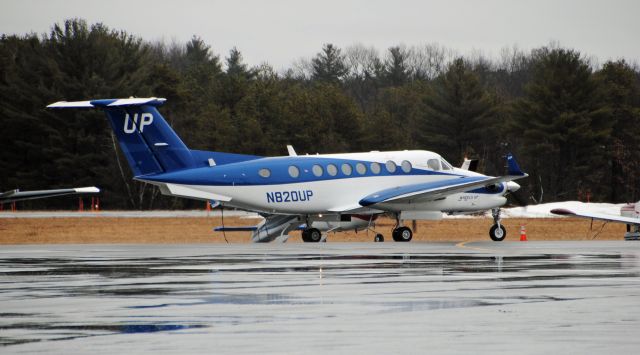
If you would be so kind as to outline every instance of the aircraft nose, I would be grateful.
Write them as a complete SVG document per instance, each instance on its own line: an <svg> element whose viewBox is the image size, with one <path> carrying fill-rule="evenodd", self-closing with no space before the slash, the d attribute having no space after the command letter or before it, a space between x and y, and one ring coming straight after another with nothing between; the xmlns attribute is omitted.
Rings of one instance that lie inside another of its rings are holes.
<svg viewBox="0 0 640 355"><path fill-rule="evenodd" d="M510 192L514 192L520 189L521 186L517 183L512 181L510 181L506 183L507 187L507 190Z"/></svg>

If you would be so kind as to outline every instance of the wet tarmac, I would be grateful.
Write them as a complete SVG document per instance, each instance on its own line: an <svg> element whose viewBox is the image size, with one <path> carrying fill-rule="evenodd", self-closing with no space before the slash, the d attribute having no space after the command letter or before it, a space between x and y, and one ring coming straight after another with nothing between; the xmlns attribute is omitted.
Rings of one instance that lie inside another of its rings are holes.
<svg viewBox="0 0 640 355"><path fill-rule="evenodd" d="M387 243L335 244L117 245L3 246L0 252L0 353L262 353L554 353L573 354L596 353L639 353L640 339L636 334L640 328L640 242L619 242Z"/></svg>

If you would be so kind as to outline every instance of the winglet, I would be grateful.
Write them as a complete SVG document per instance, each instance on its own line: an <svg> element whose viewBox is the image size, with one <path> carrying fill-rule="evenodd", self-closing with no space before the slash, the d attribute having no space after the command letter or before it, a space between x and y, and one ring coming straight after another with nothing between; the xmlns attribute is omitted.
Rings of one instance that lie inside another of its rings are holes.
<svg viewBox="0 0 640 355"><path fill-rule="evenodd" d="M522 171L519 166L514 156L510 153L508 153L506 157L507 158L508 174L508 175L515 176L523 176L528 175Z"/></svg>

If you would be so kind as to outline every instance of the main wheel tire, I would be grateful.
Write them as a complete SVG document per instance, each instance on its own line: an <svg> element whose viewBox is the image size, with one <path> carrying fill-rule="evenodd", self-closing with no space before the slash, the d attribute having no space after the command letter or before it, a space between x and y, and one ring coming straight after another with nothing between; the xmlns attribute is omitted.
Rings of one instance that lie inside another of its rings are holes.
<svg viewBox="0 0 640 355"><path fill-rule="evenodd" d="M305 242L312 242L316 243L321 241L322 237L321 233L318 229L314 228L310 228L303 231L303 240L305 240ZM304 236L306 233L306 241Z"/></svg>
<svg viewBox="0 0 640 355"><path fill-rule="evenodd" d="M505 227L501 225L494 224L491 228L489 232L489 234L490 238L494 241L501 241L505 239L507 233Z"/></svg>
<svg viewBox="0 0 640 355"><path fill-rule="evenodd" d="M303 229L301 235L303 242L310 242L308 234L308 230L307 229Z"/></svg>
<svg viewBox="0 0 640 355"><path fill-rule="evenodd" d="M410 228L406 227L400 227L393 230L392 235L394 241L399 242L408 242L412 240L412 232Z"/></svg>
<svg viewBox="0 0 640 355"><path fill-rule="evenodd" d="M384 242L384 236L381 234L376 234L374 238L374 242Z"/></svg>

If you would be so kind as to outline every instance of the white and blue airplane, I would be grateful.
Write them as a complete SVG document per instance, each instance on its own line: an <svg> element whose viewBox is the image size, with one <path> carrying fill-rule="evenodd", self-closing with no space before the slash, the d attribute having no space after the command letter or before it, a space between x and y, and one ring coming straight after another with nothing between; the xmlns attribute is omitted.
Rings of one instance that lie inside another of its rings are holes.
<svg viewBox="0 0 640 355"><path fill-rule="evenodd" d="M500 207L506 203L506 195L520 187L514 180L529 176L520 169L513 156L507 155L507 176L493 177L454 167L438 154L423 150L311 155L297 155L291 152L288 156L266 157L189 149L172 129L156 109L167 100L161 98L126 98L53 103L47 108L98 108L104 110L134 174L134 179L158 186L163 194L201 200L216 201L221 205L261 213L267 220L253 233L255 242L271 241L296 229L302 224L308 226L302 233L303 240L309 242L321 241L314 224L320 222L350 222L354 215L376 216L382 214L391 214L397 221L391 237L396 241L411 241L413 231L402 223L406 220L436 220L442 218L442 213L461 214L491 210L495 222L488 233L493 241L502 241L507 234L500 217Z"/></svg>

